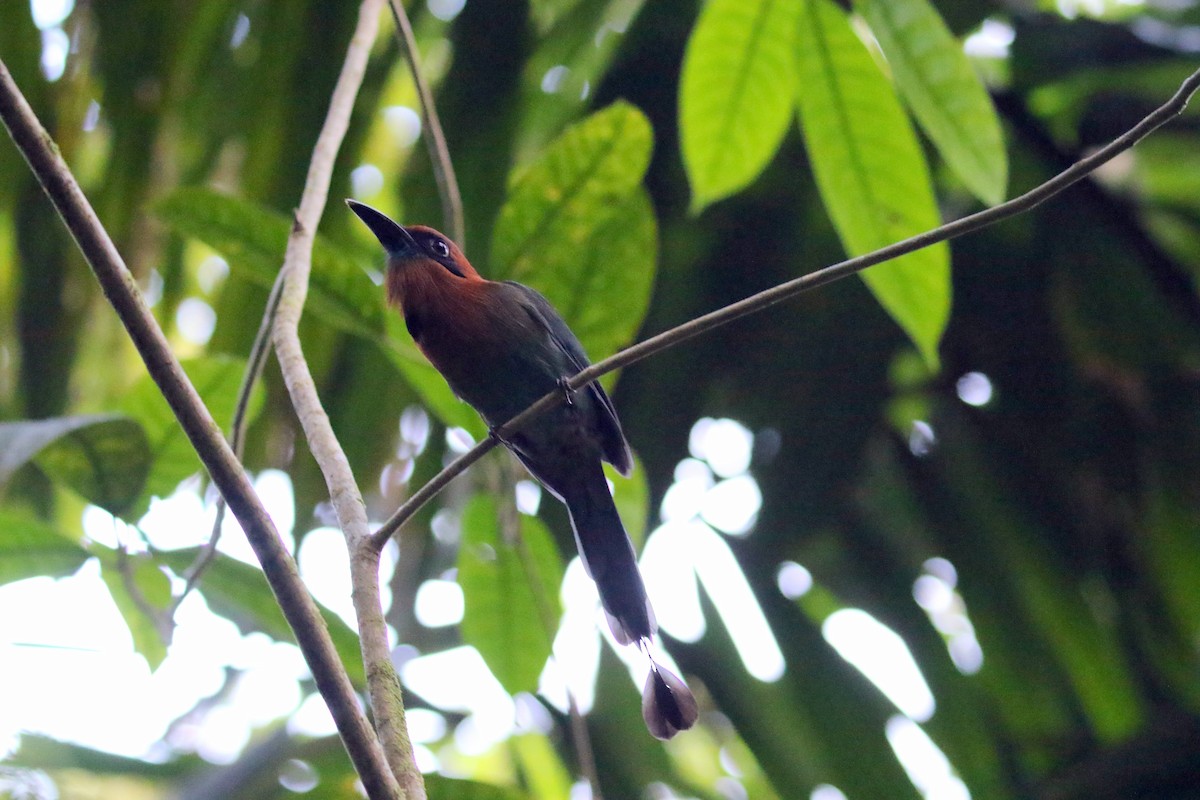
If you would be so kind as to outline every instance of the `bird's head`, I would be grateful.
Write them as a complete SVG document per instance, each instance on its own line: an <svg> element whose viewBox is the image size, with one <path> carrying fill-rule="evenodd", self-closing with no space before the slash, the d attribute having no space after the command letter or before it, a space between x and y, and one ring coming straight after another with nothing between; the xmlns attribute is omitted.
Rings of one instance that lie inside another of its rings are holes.
<svg viewBox="0 0 1200 800"><path fill-rule="evenodd" d="M367 226L377 238L387 254L389 300L397 301L402 275L442 271L445 276L469 281L481 279L457 245L448 237L427 226L402 226L381 212L367 205L348 199L346 204Z"/></svg>

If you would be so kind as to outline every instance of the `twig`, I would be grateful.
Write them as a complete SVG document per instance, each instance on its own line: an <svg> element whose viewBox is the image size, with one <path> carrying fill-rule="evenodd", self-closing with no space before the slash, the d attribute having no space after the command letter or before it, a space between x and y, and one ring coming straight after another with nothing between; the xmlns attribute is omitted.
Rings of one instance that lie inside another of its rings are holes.
<svg viewBox="0 0 1200 800"><path fill-rule="evenodd" d="M235 411L231 423L229 439L231 447L239 463L243 459L250 398L254 388L261 376L270 350L271 342L270 337L283 287L283 272L275 282L269 295L262 320L251 349L247 366L239 391ZM198 583L215 556L220 537L226 509L224 498L218 495L215 519L210 537L184 575L185 585L181 593L174 599L170 611L171 617Z"/></svg>
<svg viewBox="0 0 1200 800"><path fill-rule="evenodd" d="M461 248L465 248L465 226L461 196L444 134L430 88L420 65L418 50L411 24L401 0L389 0L389 7L396 25L398 39L407 56L422 109L426 131L426 140L441 201L444 224L451 237Z"/></svg>
<svg viewBox="0 0 1200 800"><path fill-rule="evenodd" d="M341 664L325 626L269 516L213 418L179 364L131 274L55 146L0 59L0 117L75 240L176 418L246 533L324 699L328 705L354 766L371 798L395 798L400 791Z"/></svg>
<svg viewBox="0 0 1200 800"><path fill-rule="evenodd" d="M634 363L717 327L878 264L943 241L974 232L1027 211L1063 191L1183 112L1190 98L1200 86L1199 69L1186 78L1172 97L1118 138L1031 190L1002 204L970 215L864 255L845 260L776 286L667 330L580 371L566 383L571 389L578 389L611 372ZM379 547L426 502L483 455L535 417L564 402L562 389L555 389L495 430L493 434L451 463L406 501L373 535Z"/></svg>
<svg viewBox="0 0 1200 800"><path fill-rule="evenodd" d="M512 542L534 597L540 623L552 648L558 626L558 615L554 612L549 593L558 587L548 587L542 582L527 541L521 533L518 519L512 537ZM586 722L580 710L573 691L564 678L564 685L573 740L579 764L580 772L590 785L592 800L603 800L593 748Z"/></svg>
<svg viewBox="0 0 1200 800"><path fill-rule="evenodd" d="M515 459L505 459L483 483L490 494L500 499L497 504L498 525L501 541L515 550L522 571L533 596L537 615L549 647L552 651L559 620L551 599L557 587L548 586L542 581L532 552L521 528L521 516L514 499L513 488L524 471ZM577 754L580 774L589 782L592 800L603 800L592 744L587 726L572 690L564 677L564 684L573 743ZM551 659L561 672L562 666L551 651Z"/></svg>
<svg viewBox="0 0 1200 800"><path fill-rule="evenodd" d="M587 722L579 707L574 693L564 679L564 684L568 708L568 716L579 764L580 773L589 781L591 792L591 800L603 800L599 777Z"/></svg>
<svg viewBox="0 0 1200 800"><path fill-rule="evenodd" d="M281 269L284 283L273 330L274 349L294 408L312 453L327 483L330 497L349 551L354 604L371 705L379 738L389 764L407 800L425 800L424 781L415 763L405 721L399 680L392 663L378 580L380 550L372 546L365 506L346 456L333 431L302 350L299 335L299 323L307 294L315 233L325 206L336 157L349 125L351 113L365 70L371 46L376 37L383 0L362 0L358 22L329 104L329 109L312 154L306 180Z"/></svg>
<svg viewBox="0 0 1200 800"><path fill-rule="evenodd" d="M166 613L161 609L157 609L145 596L136 582L135 567L129 556L128 548L119 541L116 550L116 562L123 586L137 608L154 625L155 630L165 647L171 644L174 628L173 615ZM114 517L113 522L114 529L117 524Z"/></svg>

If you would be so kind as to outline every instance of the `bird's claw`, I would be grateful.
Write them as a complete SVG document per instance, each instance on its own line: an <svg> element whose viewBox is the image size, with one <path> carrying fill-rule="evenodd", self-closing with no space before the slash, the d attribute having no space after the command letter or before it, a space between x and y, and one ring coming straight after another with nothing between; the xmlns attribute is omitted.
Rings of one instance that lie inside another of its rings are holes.
<svg viewBox="0 0 1200 800"><path fill-rule="evenodd" d="M567 406L573 406L575 391L570 385L568 377L560 377L557 381L558 387L562 392L564 397L564 401Z"/></svg>
<svg viewBox="0 0 1200 800"><path fill-rule="evenodd" d="M501 445L511 448L510 442L500 433L500 428L503 426L494 426L489 428L489 437L493 439Z"/></svg>

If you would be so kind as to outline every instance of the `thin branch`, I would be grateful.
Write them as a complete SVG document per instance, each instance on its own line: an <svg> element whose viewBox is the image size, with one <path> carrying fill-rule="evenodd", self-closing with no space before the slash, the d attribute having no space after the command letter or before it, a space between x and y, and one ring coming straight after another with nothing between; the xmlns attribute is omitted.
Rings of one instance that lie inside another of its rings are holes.
<svg viewBox="0 0 1200 800"><path fill-rule="evenodd" d="M396 25L398 39L407 56L421 105L427 131L426 140L442 205L443 221L450 236L461 248L465 248L465 226L461 196L444 134L430 88L420 64L418 50L412 27L401 0L389 0L389 7Z"/></svg>
<svg viewBox="0 0 1200 800"><path fill-rule="evenodd" d="M379 549L373 547L365 505L346 456L333 431L302 350L299 335L299 324L308 290L315 233L327 201L333 169L366 68L370 48L376 38L383 0L362 0L356 29L330 101L328 112L314 148L281 270L284 282L273 331L275 351L293 405L310 448L327 483L331 501L347 543L350 559L352 593L374 722L387 760L407 800L425 800L423 776L416 767L406 725L399 680L392 663L379 586Z"/></svg>
<svg viewBox="0 0 1200 800"><path fill-rule="evenodd" d="M250 398L254 387L261 377L271 346L271 334L284 282L282 271L274 284L268 298L261 323L250 351L247 367L242 380L230 429L229 440L234 453L240 463L243 459ZM184 575L185 585L182 591L172 604L170 613L171 617L189 594L198 584L203 574L211 564L216 554L226 510L224 497L218 496L215 519L210 537Z"/></svg>
<svg viewBox="0 0 1200 800"><path fill-rule="evenodd" d="M559 615L555 612L550 593L559 587L547 587L541 580L528 542L521 533L518 520L511 538L523 571L532 591L539 619L552 650L559 623ZM590 785L592 800L603 800L594 752L586 722L580 710L574 693L564 676L564 682L572 737L579 764L580 772ZM508 463L517 464L511 458ZM557 664L561 672L561 664Z"/></svg>
<svg viewBox="0 0 1200 800"><path fill-rule="evenodd" d="M137 583L135 572L136 566L130 557L128 549L123 542L118 541L116 552L116 562L123 586L137 608L153 625L164 646L169 647L173 638L174 626L173 615L155 607L147 599ZM114 535L118 520L113 518Z"/></svg>
<svg viewBox="0 0 1200 800"><path fill-rule="evenodd" d="M1174 95L1121 136L1030 191L999 205L962 218L864 255L843 261L781 284L667 330L580 371L568 381L568 387L578 389L608 373L634 363L715 328L881 263L944 241L974 232L1025 212L1053 197L1140 141L1152 132L1184 111L1190 98L1200 87L1199 69L1184 80ZM451 463L403 504L372 536L379 547L425 503L484 454L539 415L563 402L563 392L556 388L495 430L493 434Z"/></svg>
<svg viewBox="0 0 1200 800"><path fill-rule="evenodd" d="M327 630L274 525L219 428L179 364L131 274L58 151L16 85L4 63L0 59L0 117L75 240L159 388L219 490L243 528L327 704L361 780L371 798L395 798L400 790L336 653Z"/></svg>

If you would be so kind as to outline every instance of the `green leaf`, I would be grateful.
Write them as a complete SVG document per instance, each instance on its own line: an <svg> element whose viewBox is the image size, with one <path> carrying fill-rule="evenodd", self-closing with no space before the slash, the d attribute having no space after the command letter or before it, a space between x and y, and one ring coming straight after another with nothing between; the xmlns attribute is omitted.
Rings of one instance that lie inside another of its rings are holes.
<svg viewBox="0 0 1200 800"><path fill-rule="evenodd" d="M510 738L510 745L533 797L539 800L556 800L570 796L572 782L571 775L565 766L561 757L548 737L541 733L526 733Z"/></svg>
<svg viewBox="0 0 1200 800"><path fill-rule="evenodd" d="M794 35L798 5L794 0L711 0L704 8L688 41L680 80L679 119L682 154L693 192L692 211L697 211L745 187L757 177L775 153L791 119L795 92Z"/></svg>
<svg viewBox="0 0 1200 800"><path fill-rule="evenodd" d="M574 260L552 268L540 269L526 277L528 284L545 295L560 313L592 359L598 360L613 354L635 337L649 306L657 260L657 229L652 204L645 190L640 187L613 208L607 221L596 229Z"/></svg>
<svg viewBox="0 0 1200 800"><path fill-rule="evenodd" d="M442 800L528 800L528 796L512 788L463 779L453 779L434 774L424 776L428 796Z"/></svg>
<svg viewBox="0 0 1200 800"><path fill-rule="evenodd" d="M272 286L282 264L291 222L288 218L254 203L199 188L183 188L175 191L156 206L157 213L179 233L198 239L224 256L233 270L264 287ZM383 329L386 310L382 292L352 257L318 237L314 243L309 291L305 309L340 331L376 339Z"/></svg>
<svg viewBox="0 0 1200 800"><path fill-rule="evenodd" d="M799 26L800 118L819 190L845 248L853 255L863 254L937 226L939 217L927 166L915 134L890 85L851 28L847 17L831 0L805 0ZM880 303L905 331L933 369L938 365L937 346L949 315L951 291L948 249L943 242L864 271L863 278Z"/></svg>
<svg viewBox="0 0 1200 800"><path fill-rule="evenodd" d="M648 308L657 260L657 229L652 204L640 183L650 157L651 130L640 110L619 102L581 122L562 135L517 179L499 216L494 233L492 267L498 277L518 279L545 295L578 337L591 358L599 360L615 352L634 337Z"/></svg>
<svg viewBox="0 0 1200 800"><path fill-rule="evenodd" d="M973 194L985 203L996 205L1004 199L1007 181L1007 159L999 120L986 89L971 65L959 41L949 30L935 8L926 0L854 0L854 6L866 20L890 64L895 81L920 124L950 166Z"/></svg>
<svg viewBox="0 0 1200 800"><path fill-rule="evenodd" d="M130 632L135 650L146 659L152 671L158 668L167 655L167 642L152 613L165 611L171 603L170 582L155 560L145 555L121 555L109 549L101 559L101 575Z"/></svg>
<svg viewBox="0 0 1200 800"><path fill-rule="evenodd" d="M54 527L26 513L0 507L0 584L41 576L61 577L73 574L90 556L87 550L67 537Z"/></svg>
<svg viewBox="0 0 1200 800"><path fill-rule="evenodd" d="M536 518L518 515L519 533L511 542L503 535L495 501L478 494L469 501L462 515L462 541L457 562L458 580L464 593L465 607L461 628L463 641L476 647L501 684L511 694L536 691L539 677L551 652L552 639L561 615L559 595L563 571L561 559L549 530Z"/></svg>
<svg viewBox="0 0 1200 800"><path fill-rule="evenodd" d="M151 453L145 432L135 420L119 415L87 415L0 424L0 485L5 484L15 471L27 463L33 462L52 479L73 489L87 500L117 515L130 505L141 493L150 468Z"/></svg>
<svg viewBox="0 0 1200 800"><path fill-rule="evenodd" d="M643 113L626 102L618 102L576 124L550 144L538 159L519 172L498 217L492 239L491 270L493 277L530 282L538 273L577 272L597 230L606 224L639 186L649 162L652 145L652 131Z"/></svg>
<svg viewBox="0 0 1200 800"><path fill-rule="evenodd" d="M255 631L264 633L277 641L294 642L295 638L274 594L259 568L218 553L203 575L200 589L211 610L233 621L243 633ZM339 657L353 684L361 688L365 681L358 636L339 616L317 603L318 609L328 629ZM193 563L199 551L195 548L158 554L158 559L178 574L183 574Z"/></svg>
<svg viewBox="0 0 1200 800"><path fill-rule="evenodd" d="M201 469L200 461L188 439L153 380L146 374L134 384L120 403L121 410L140 422L148 439L153 461L140 502L124 515L134 519L152 496L168 497L180 482ZM245 366L242 360L222 356L187 360L182 366L217 422L232 418ZM252 395L249 418L253 419L261 409L264 395L260 385Z"/></svg>

